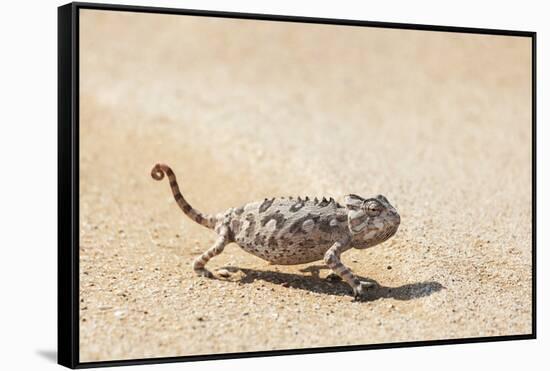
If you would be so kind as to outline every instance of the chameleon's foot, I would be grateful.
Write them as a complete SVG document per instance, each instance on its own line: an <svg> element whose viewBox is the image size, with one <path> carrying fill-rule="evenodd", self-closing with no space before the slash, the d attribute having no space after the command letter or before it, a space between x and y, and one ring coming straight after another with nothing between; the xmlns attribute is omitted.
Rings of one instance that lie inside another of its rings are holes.
<svg viewBox="0 0 550 371"><path fill-rule="evenodd" d="M343 279L335 273L334 272L330 272L326 277L327 280L332 281L340 281Z"/></svg>
<svg viewBox="0 0 550 371"><path fill-rule="evenodd" d="M221 268L223 269L219 269L216 271L216 275L222 278L227 278L231 277L232 274L231 273L229 270L225 269Z"/></svg>
<svg viewBox="0 0 550 371"><path fill-rule="evenodd" d="M198 269L194 269L195 273L200 276L208 278L214 278L214 277L213 273L208 270L204 268L196 268Z"/></svg>
<svg viewBox="0 0 550 371"><path fill-rule="evenodd" d="M353 288L354 299L358 299L365 298L368 290L369 289L374 287L377 286L374 282L365 281L361 281L357 286Z"/></svg>
<svg viewBox="0 0 550 371"><path fill-rule="evenodd" d="M370 281L361 281L361 283L366 289L370 289L373 288L378 287L378 284L376 282Z"/></svg>

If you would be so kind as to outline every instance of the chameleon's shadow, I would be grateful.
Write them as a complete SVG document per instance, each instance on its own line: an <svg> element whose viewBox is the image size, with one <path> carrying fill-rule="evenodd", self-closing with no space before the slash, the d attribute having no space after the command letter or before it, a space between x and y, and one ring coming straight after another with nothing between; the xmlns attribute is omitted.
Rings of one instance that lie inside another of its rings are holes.
<svg viewBox="0 0 550 371"><path fill-rule="evenodd" d="M311 275L303 275L273 271L264 271L252 269L233 267L223 267L233 273L240 271L245 275L236 281L245 284L249 284L259 280L281 285L291 288L329 295L342 296L351 296L351 288L344 282L340 280L330 280L319 276L320 269L329 269L325 266L310 266L300 271L307 273L311 273ZM376 285L368 289L367 294L361 301L373 301L384 298L392 298L398 300L412 300L418 298L425 297L444 289L444 286L438 282L432 281L420 282L394 287L386 287L367 277L357 276L362 281L372 282Z"/></svg>

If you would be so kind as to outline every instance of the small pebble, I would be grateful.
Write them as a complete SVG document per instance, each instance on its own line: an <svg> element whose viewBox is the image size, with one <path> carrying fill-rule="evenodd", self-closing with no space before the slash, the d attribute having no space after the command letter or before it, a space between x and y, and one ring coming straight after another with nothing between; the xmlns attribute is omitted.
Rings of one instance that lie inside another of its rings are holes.
<svg viewBox="0 0 550 371"><path fill-rule="evenodd" d="M121 317L125 316L126 312L123 310L118 310L114 312L115 317L121 318Z"/></svg>
<svg viewBox="0 0 550 371"><path fill-rule="evenodd" d="M287 288L291 285L287 282L284 282L280 285L283 287Z"/></svg>
<svg viewBox="0 0 550 371"><path fill-rule="evenodd" d="M393 269L392 268L392 266L388 265L387 268L389 270Z"/></svg>

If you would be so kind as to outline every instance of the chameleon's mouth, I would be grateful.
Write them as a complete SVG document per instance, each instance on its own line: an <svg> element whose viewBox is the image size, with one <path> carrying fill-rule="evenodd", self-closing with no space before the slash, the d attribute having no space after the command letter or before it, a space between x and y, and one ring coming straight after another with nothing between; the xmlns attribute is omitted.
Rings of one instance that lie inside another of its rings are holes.
<svg viewBox="0 0 550 371"><path fill-rule="evenodd" d="M398 228L398 223L396 226L385 228L379 235L378 234L376 240L377 238L378 243L384 242L395 234Z"/></svg>
<svg viewBox="0 0 550 371"><path fill-rule="evenodd" d="M384 221L384 227L381 232L376 235L375 238L378 244L379 243L384 242L395 234L400 224L400 216L396 212L391 214L391 219L389 220Z"/></svg>

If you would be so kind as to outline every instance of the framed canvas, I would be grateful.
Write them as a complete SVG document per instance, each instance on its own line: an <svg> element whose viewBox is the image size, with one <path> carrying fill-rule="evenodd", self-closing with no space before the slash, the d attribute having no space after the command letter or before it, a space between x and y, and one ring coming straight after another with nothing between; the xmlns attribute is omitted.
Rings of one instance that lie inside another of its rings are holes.
<svg viewBox="0 0 550 371"><path fill-rule="evenodd" d="M484 29L84 3L71 3L58 8L59 61L58 276L58 363L73 368L511 340L536 338L536 164L536 36L535 32Z"/></svg>

